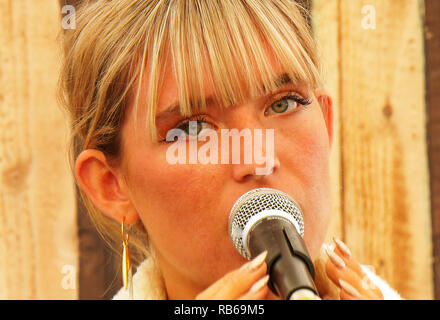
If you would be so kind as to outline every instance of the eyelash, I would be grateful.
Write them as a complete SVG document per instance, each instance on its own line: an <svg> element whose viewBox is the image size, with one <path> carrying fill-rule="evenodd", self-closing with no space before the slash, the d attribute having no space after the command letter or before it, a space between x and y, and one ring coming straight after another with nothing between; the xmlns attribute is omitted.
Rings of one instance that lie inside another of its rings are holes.
<svg viewBox="0 0 440 320"><path fill-rule="evenodd" d="M193 115L195 116L186 119L181 122L177 125L176 124L175 128L178 128L184 125L188 125L189 123L189 121L194 121L207 122L207 117L203 115Z"/></svg>
<svg viewBox="0 0 440 320"><path fill-rule="evenodd" d="M185 125L188 125L190 121L204 122L208 122L208 118L206 116L202 115L194 115L194 116L187 118L180 122L171 129L171 130L175 129L179 129L181 127ZM175 141L167 141L166 138L162 140L159 142L167 143L171 143Z"/></svg>
<svg viewBox="0 0 440 320"><path fill-rule="evenodd" d="M293 95L289 94L280 99L280 100L284 99L289 98L293 100L294 100L300 104L304 106L310 105L312 102L313 101L309 98L303 98L297 95Z"/></svg>
<svg viewBox="0 0 440 320"><path fill-rule="evenodd" d="M281 101L285 99L289 99L293 100L302 106L305 107L311 104L312 102L310 98L304 98L296 94L293 94L289 92L289 93L276 100L271 102L269 106L265 111L265 112L275 103ZM189 121L194 121L207 122L207 117L203 115L193 115L195 116L191 117L185 119L177 124L173 129L179 128L180 127L189 123ZM166 139L164 139L160 141L166 143L174 142L172 141L166 141Z"/></svg>
<svg viewBox="0 0 440 320"><path fill-rule="evenodd" d="M293 100L302 106L305 107L311 104L312 102L313 101L309 98L304 98L296 94L293 94L290 92L280 98L272 102L269 106L265 111L265 114L267 110L271 108L272 105L278 102L286 99L290 99Z"/></svg>

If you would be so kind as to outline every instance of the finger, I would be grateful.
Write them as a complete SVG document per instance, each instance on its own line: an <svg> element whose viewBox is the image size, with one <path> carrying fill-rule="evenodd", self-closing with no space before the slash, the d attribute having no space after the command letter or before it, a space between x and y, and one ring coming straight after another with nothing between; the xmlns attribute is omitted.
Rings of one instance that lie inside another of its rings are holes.
<svg viewBox="0 0 440 320"><path fill-rule="evenodd" d="M229 300L236 299L248 292L255 283L265 275L267 268L265 261L268 252L265 251L254 259L241 267L227 274L218 280L212 285L196 297L196 299L206 300L210 299L223 300Z"/></svg>
<svg viewBox="0 0 440 320"><path fill-rule="evenodd" d="M358 273L354 271L348 267L344 264L340 264L330 251L329 257L330 257L326 264L326 272L328 276L332 281L336 285L341 288L341 280L349 284L357 291L359 296L362 296L368 299L380 299L377 290L380 294L380 289L374 289L372 286L366 285L366 278L361 278ZM353 292L352 295L357 296L353 294Z"/></svg>
<svg viewBox="0 0 440 320"><path fill-rule="evenodd" d="M347 245L343 242L337 238L333 238L333 240L336 245L334 249L334 251L344 262L347 266L355 272L361 277L363 277L364 273L361 268L360 264L352 258L351 252Z"/></svg>
<svg viewBox="0 0 440 320"><path fill-rule="evenodd" d="M217 299L225 300L230 299L237 299L245 293L251 290L254 285L258 285L258 283L265 275L267 270L267 266L263 259L263 264L257 263L257 258L255 259L257 267L252 266L252 261L246 265L238 270L238 272L234 272L227 280L226 285L221 286L220 290L215 294Z"/></svg>
<svg viewBox="0 0 440 320"><path fill-rule="evenodd" d="M362 269L360 264L356 260L352 258L351 252L347 245L342 241L334 237L333 240L336 245L334 251L344 262L346 266L358 274L361 279L361 286L366 290L373 291L373 296L377 299L383 299L383 295L381 291L370 279L367 275Z"/></svg>
<svg viewBox="0 0 440 320"><path fill-rule="evenodd" d="M266 298L268 294L269 290L267 283L269 279L269 275L266 275L255 283L248 292L240 297L239 300L262 300Z"/></svg>
<svg viewBox="0 0 440 320"><path fill-rule="evenodd" d="M346 290L341 289L340 292L340 299L343 300L367 300L365 299L361 299L361 297L356 297L352 295L345 291Z"/></svg>
<svg viewBox="0 0 440 320"><path fill-rule="evenodd" d="M342 280L350 284L359 292L363 289L359 284L361 280L359 276L353 271L349 269L345 266L341 267L337 265L330 259L326 262L326 272L329 278L331 279L333 283L339 287L341 287L340 280Z"/></svg>

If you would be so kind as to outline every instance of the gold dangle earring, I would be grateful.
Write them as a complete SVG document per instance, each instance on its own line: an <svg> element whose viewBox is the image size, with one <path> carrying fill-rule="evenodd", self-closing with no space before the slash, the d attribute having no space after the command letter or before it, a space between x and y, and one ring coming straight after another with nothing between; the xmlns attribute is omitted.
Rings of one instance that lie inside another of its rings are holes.
<svg viewBox="0 0 440 320"><path fill-rule="evenodd" d="M128 289L129 293L129 299L133 299L133 295L132 274L132 269L130 257L128 244L129 238L129 233L125 234L124 226L125 218L123 216L121 228L122 244L123 248L122 257L122 274L124 291Z"/></svg>

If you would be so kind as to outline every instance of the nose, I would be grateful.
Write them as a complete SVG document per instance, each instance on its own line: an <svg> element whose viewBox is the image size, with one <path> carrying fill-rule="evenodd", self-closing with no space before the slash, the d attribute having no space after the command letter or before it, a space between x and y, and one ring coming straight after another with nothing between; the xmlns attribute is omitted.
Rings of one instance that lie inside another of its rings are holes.
<svg viewBox="0 0 440 320"><path fill-rule="evenodd" d="M232 176L235 181L241 183L252 180L259 181L263 180L269 176L273 175L280 167L280 162L276 156L271 163L270 161L264 165L259 165L254 163L250 164L232 164Z"/></svg>
<svg viewBox="0 0 440 320"><path fill-rule="evenodd" d="M239 151L239 161L237 161L237 157L231 161L231 169L232 177L235 181L241 183L253 179L259 181L275 173L280 168L280 161L276 155L275 144L275 130L271 128L264 129L264 117L254 111L258 109L252 102L235 107L231 113L229 118L231 127L236 129L231 129L229 134L236 143L232 142L232 150L230 149L230 154Z"/></svg>
<svg viewBox="0 0 440 320"><path fill-rule="evenodd" d="M275 152L274 129L269 129L265 130L261 129L247 129L248 134L243 135L244 139L239 140L239 146L236 142L232 144L232 154L238 150L240 156L233 159L231 171L233 179L238 182L243 182L251 179L260 180L275 173L280 168L280 162ZM233 141L241 136L236 132L232 136Z"/></svg>

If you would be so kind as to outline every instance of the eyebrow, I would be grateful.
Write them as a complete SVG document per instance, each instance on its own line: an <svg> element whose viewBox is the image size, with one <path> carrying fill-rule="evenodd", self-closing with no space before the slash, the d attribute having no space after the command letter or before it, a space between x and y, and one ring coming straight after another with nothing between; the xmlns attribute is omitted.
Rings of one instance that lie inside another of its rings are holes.
<svg viewBox="0 0 440 320"><path fill-rule="evenodd" d="M276 90L288 84L292 84L293 82L289 75L290 74L284 73L282 74L276 78L275 82ZM264 85L263 88L264 89L265 89Z"/></svg>
<svg viewBox="0 0 440 320"><path fill-rule="evenodd" d="M160 121L173 116L180 113L180 107L179 102L174 102L167 108L156 116L156 122ZM284 86L293 82L289 75L287 73L283 73L275 79L275 85L276 89L278 89ZM210 96L207 98L205 103L207 107L215 103L215 100L213 96ZM264 92L265 90L264 84L262 87Z"/></svg>

